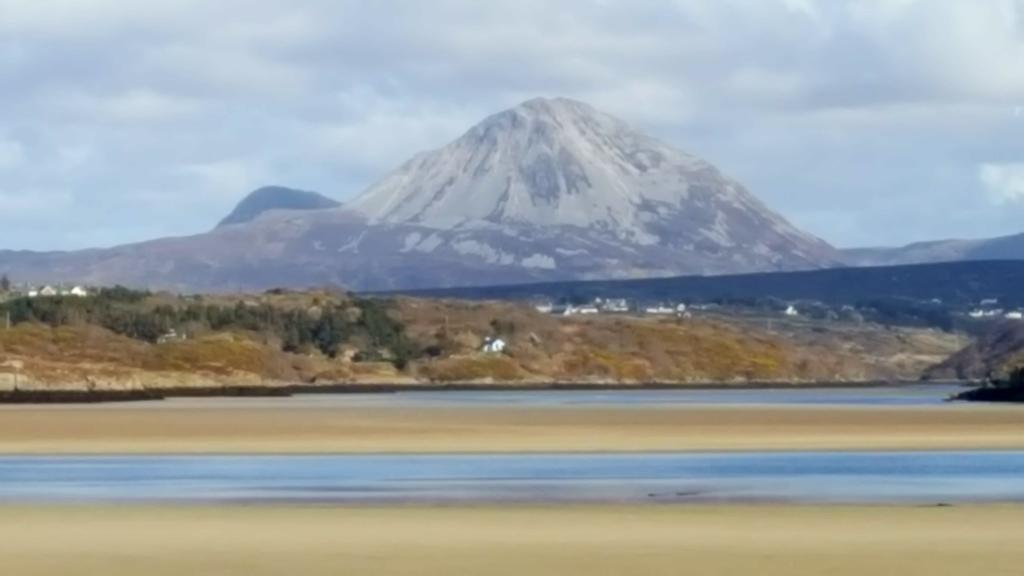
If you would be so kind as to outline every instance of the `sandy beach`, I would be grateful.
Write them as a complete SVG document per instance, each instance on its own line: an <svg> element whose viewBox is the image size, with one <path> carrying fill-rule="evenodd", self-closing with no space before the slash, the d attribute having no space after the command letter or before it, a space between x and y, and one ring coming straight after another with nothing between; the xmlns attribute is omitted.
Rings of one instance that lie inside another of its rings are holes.
<svg viewBox="0 0 1024 576"><path fill-rule="evenodd" d="M725 407L679 406L655 409L618 408L448 407L317 406L315 402L297 407L278 401L200 401L117 405L32 407L14 406L0 408L0 454L171 453L377 453L621 451L772 450L893 450L1024 449L1024 409L1014 406L957 405L934 407Z"/></svg>
<svg viewBox="0 0 1024 576"><path fill-rule="evenodd" d="M693 505L397 506L0 505L0 552L5 573L44 576L73 573L87 576L170 575L373 574L603 575L754 574L769 576L896 574L964 575L1020 573L1024 558L1017 533L1024 522L1024 506L1007 504L936 506ZM1024 411L1018 407L966 405L897 407L745 406L593 407L393 406L263 400L203 400L150 403L0 408L0 454L171 453L370 453L766 450L889 450L1024 449Z"/></svg>
<svg viewBox="0 0 1024 576"><path fill-rule="evenodd" d="M821 575L849 576L866 574L997 575L1019 574L1024 560L1018 532L1024 521L1024 506L986 506L945 508L756 506L630 507L542 508L306 508L0 507L0 549L5 573L41 576L75 574L88 576L272 574L334 575L343 573L387 575L432 574L547 575L698 574Z"/></svg>

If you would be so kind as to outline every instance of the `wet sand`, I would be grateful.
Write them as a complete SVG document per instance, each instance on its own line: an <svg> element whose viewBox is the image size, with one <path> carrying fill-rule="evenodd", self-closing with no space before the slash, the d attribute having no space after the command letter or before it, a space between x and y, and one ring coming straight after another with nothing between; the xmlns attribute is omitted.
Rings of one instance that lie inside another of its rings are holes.
<svg viewBox="0 0 1024 576"><path fill-rule="evenodd" d="M488 452L764 450L917 450L1024 449L1024 407L964 405L933 407L725 407L679 406L655 409L601 408L316 406L315 402L297 406L266 401L225 400L121 405L28 407L0 407L0 454L171 453L431 453Z"/></svg>
<svg viewBox="0 0 1024 576"><path fill-rule="evenodd" d="M5 573L42 576L72 574L88 576L190 575L373 574L382 576L420 574L556 575L575 574L610 575L639 574L800 575L927 574L934 576L1020 574L1024 559L1018 530L1024 525L1023 506L1000 505L945 508L865 507L692 506L516 508L306 508L0 507L0 552Z"/></svg>

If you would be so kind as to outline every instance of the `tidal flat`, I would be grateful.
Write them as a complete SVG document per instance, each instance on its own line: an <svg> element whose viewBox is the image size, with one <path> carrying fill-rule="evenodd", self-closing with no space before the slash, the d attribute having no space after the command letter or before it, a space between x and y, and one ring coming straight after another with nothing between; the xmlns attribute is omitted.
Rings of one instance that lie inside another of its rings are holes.
<svg viewBox="0 0 1024 576"><path fill-rule="evenodd" d="M942 404L944 390L924 394L919 388L896 390L797 392L790 391L670 392L629 393L621 397L606 393L506 393L304 397L272 399L212 398L100 405L0 406L0 454L266 454L604 452L814 450L1001 450L1024 449L1024 407L1008 405ZM723 402L718 396L727 395L735 401Z"/></svg>
<svg viewBox="0 0 1024 576"><path fill-rule="evenodd" d="M1024 564L1024 549L1019 546L1019 529L1024 523L1024 505L982 505L947 507L712 506L406 507L238 507L66 506L0 507L0 549L5 573L41 576L76 574L84 576L263 575L298 574L313 576L346 573L394 576L414 574L563 575L567 574L620 575L732 574L860 576L864 574L1017 575Z"/></svg>

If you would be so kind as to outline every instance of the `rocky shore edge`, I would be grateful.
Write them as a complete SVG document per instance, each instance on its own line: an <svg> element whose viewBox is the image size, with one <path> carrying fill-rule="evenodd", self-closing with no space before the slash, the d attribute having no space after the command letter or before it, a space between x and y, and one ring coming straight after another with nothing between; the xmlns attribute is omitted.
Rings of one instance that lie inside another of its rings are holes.
<svg viewBox="0 0 1024 576"><path fill-rule="evenodd" d="M185 387L108 389L20 389L0 391L0 404L88 404L149 401L159 401L174 398L285 398L299 395L386 394L409 392L504 392L527 391L659 391L682 390L757 390L869 388L922 385L919 381L804 382L767 381L734 383L713 382L695 383L655 383L633 384L625 383L569 382L540 384L450 383L443 384L413 383L255 385L233 385L200 387L192 386Z"/></svg>

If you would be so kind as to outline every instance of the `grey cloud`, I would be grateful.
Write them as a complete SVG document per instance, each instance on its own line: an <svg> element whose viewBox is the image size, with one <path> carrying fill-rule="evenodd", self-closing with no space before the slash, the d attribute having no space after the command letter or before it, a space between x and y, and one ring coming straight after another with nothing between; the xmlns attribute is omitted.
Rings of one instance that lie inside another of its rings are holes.
<svg viewBox="0 0 1024 576"><path fill-rule="evenodd" d="M1017 231L1024 206L993 203L981 167L1021 163L1019 106L1024 106L1024 0L652 0L476 1L242 0L137 3L120 0L0 0L0 180L0 248L71 248L195 232L211 226L249 186L275 182L347 198L418 150L441 145L485 115L537 95L563 95L587 100L721 166L800 224L840 245L900 242L939 236L970 236Z"/></svg>

